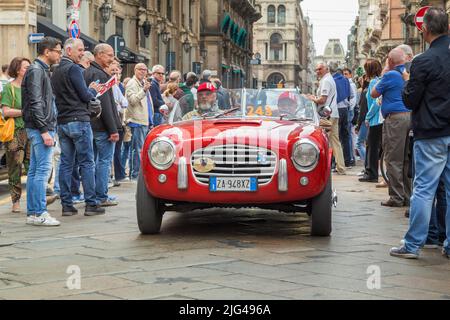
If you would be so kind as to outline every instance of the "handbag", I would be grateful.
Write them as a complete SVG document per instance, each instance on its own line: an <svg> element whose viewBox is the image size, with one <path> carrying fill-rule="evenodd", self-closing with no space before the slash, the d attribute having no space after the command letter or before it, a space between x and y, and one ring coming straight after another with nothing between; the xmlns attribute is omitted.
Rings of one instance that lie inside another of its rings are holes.
<svg viewBox="0 0 450 320"><path fill-rule="evenodd" d="M15 126L15 122L14 118L8 118L5 122L3 115L3 113L0 117L0 142L9 142L13 140L14 136ZM15 98L15 94L13 86L11 84L12 102L12 108L14 108Z"/></svg>

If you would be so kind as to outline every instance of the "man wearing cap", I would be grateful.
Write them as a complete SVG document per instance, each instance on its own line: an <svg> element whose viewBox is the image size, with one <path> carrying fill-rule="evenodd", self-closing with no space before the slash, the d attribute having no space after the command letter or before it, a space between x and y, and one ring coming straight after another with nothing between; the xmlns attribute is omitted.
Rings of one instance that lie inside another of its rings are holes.
<svg viewBox="0 0 450 320"><path fill-rule="evenodd" d="M204 114L212 112L218 112L219 110L218 106L216 90L215 86L211 83L202 83L197 90L198 108L184 115L183 120L189 120L202 117Z"/></svg>

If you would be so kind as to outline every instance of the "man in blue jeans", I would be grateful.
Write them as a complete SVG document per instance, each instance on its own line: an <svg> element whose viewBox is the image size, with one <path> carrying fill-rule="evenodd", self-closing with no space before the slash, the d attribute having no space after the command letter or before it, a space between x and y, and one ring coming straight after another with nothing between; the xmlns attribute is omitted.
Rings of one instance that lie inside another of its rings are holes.
<svg viewBox="0 0 450 320"><path fill-rule="evenodd" d="M120 138L119 132L122 128L121 121L115 103L112 91L110 89L99 98L101 102L102 110L100 117L91 120L91 124L94 134L94 152L96 165L95 176L95 181L96 197L102 207L116 206L119 203L108 196L108 183L113 159L113 155L115 144ZM86 84L98 81L103 84L107 82L111 77L106 71L114 61L114 50L109 44L100 43L94 49L94 53L95 61L92 62L89 68L85 70L84 75Z"/></svg>
<svg viewBox="0 0 450 320"><path fill-rule="evenodd" d="M22 83L22 109L24 121L31 147L31 155L27 181L27 224L37 226L59 226L60 222L58 221L49 214L46 207L46 189L52 168L53 149L55 144L56 112L53 101L53 92L49 72L51 65L59 63L62 52L61 42L57 39L50 37L45 37L41 43L37 46L38 57L28 69Z"/></svg>
<svg viewBox="0 0 450 320"><path fill-rule="evenodd" d="M128 81L126 88L126 97L128 101L128 108L126 111L126 122L132 133L131 142L130 177L132 181L138 178L140 167L141 153L149 128L153 123L153 114L154 110L152 97L150 92L152 85L147 79L148 70L145 64L137 64L135 68L135 74L133 78Z"/></svg>
<svg viewBox="0 0 450 320"><path fill-rule="evenodd" d="M403 99L406 106L412 110L412 123L414 134L414 155L415 173L413 193L411 198L410 225L405 237L403 246L391 248L390 254L399 258L418 259L419 251L425 244L428 236L431 215L436 193L441 178L445 189L447 204L450 200L450 90L447 90L450 86L450 63L450 38L448 34L448 16L443 9L432 7L425 13L423 28L423 36L425 41L430 44L430 48L424 53L413 60L410 78L403 92ZM442 253L446 258L450 258L450 207L447 205L446 212L446 238ZM404 78L408 79L406 73Z"/></svg>
<svg viewBox="0 0 450 320"><path fill-rule="evenodd" d="M77 168L79 167L86 205L85 216L92 216L104 214L105 210L98 205L95 189L95 169L93 145L93 134L90 122L90 113L88 107L89 101L94 100L99 89L98 84L94 82L90 84L90 88L87 87L83 77L83 69L79 64L84 54L84 45L82 40L69 38L64 45L65 54L52 76L52 80L58 113L58 133L61 150L61 159L59 176L61 193L62 211L62 216L70 216L78 214L78 210L74 207L71 188L75 162L77 160Z"/></svg>

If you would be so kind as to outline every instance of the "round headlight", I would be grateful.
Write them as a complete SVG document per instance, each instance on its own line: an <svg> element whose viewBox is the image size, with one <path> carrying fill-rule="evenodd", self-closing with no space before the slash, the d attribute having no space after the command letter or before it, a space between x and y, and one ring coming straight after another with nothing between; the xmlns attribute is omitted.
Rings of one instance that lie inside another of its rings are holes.
<svg viewBox="0 0 450 320"><path fill-rule="evenodd" d="M169 168L173 163L175 159L175 147L172 141L168 139L156 139L151 145L148 152L151 163L156 169L161 170L165 170Z"/></svg>
<svg viewBox="0 0 450 320"><path fill-rule="evenodd" d="M319 150L317 146L312 142L308 140L301 140L294 145L292 156L292 159L297 169L302 172L309 172L313 170L317 166L319 158Z"/></svg>

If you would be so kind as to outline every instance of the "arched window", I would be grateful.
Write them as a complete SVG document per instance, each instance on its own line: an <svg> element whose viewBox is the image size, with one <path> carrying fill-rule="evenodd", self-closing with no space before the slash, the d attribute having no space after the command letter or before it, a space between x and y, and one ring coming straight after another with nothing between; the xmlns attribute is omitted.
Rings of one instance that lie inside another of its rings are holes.
<svg viewBox="0 0 450 320"><path fill-rule="evenodd" d="M276 20L276 11L275 6L271 5L268 8L268 24L275 24Z"/></svg>
<svg viewBox="0 0 450 320"><path fill-rule="evenodd" d="M282 74L278 73L273 73L268 77L267 82L267 84L269 88L276 88L278 84L286 82L285 81L284 77Z"/></svg>
<svg viewBox="0 0 450 320"><path fill-rule="evenodd" d="M270 41L270 55L269 60L274 60L279 61L281 60L283 47L282 41L282 37L279 33L275 33L271 36Z"/></svg>
<svg viewBox="0 0 450 320"><path fill-rule="evenodd" d="M278 8L278 25L285 25L286 21L286 9L284 5L280 5Z"/></svg>

